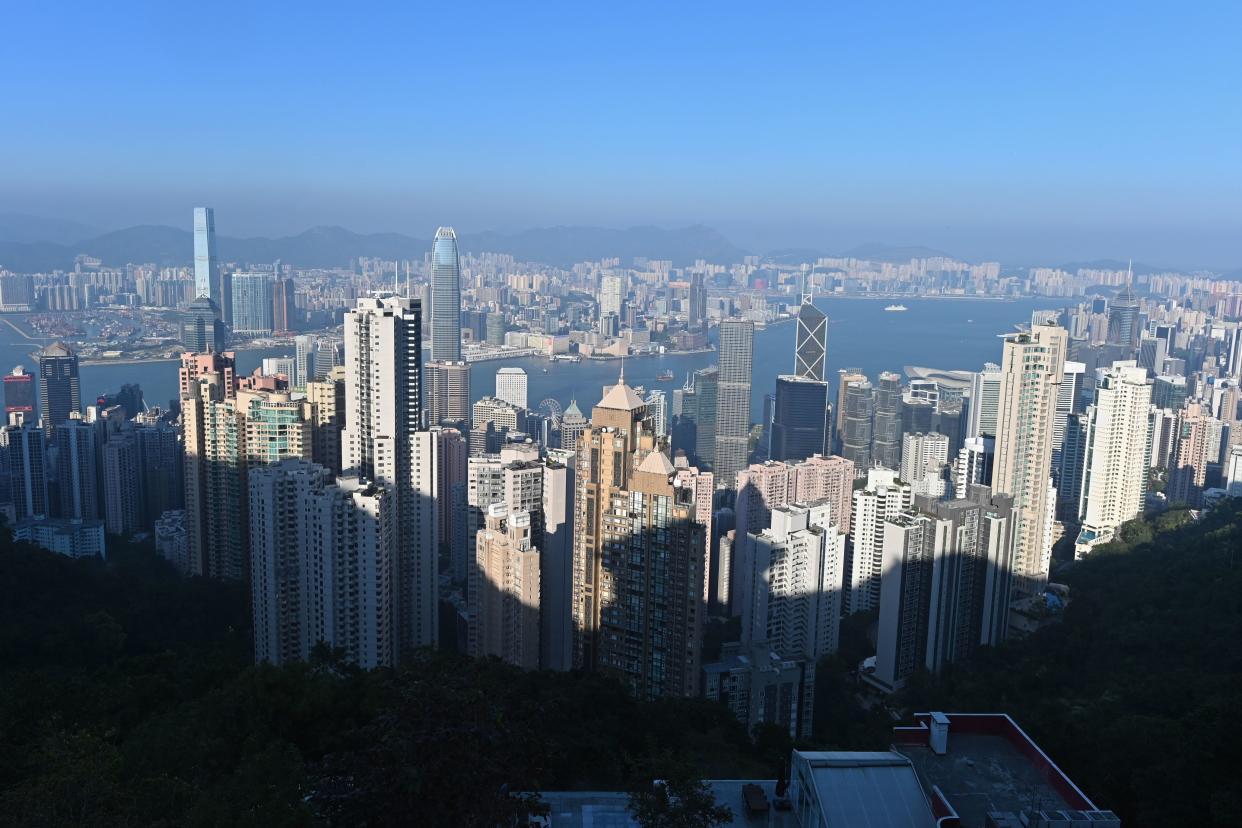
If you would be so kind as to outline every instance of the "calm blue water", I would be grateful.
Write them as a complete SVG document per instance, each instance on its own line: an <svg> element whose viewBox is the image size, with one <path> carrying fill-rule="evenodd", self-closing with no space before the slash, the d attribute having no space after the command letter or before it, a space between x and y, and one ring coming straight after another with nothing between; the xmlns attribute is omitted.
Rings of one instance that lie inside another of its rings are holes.
<svg viewBox="0 0 1242 828"><path fill-rule="evenodd" d="M883 311L890 299L816 299L816 304L829 315L828 366L834 382L837 369L856 366L873 378L883 370L901 371L906 364L945 369L978 370L985 361L1000 361L1001 347L998 335L1011 331L1015 324L1029 321L1032 310L1063 307L1065 300L1027 299L1012 301L936 299L905 299L906 313ZM544 398L553 398L565 407L574 396L586 415L599 399L604 385L615 383L620 362L551 363L545 359L527 358L500 362L475 363L472 373L472 390L475 400L494 391L494 371L503 366L521 367L529 374L529 399L532 409ZM177 362L173 361L125 365L88 365L81 368L83 402L93 401L100 393L118 390L123 383L139 382L149 405L164 405L177 394ZM776 376L793 371L794 323L784 323L755 334L752 420L759 420L764 395L774 389ZM627 383L670 391L682 384L687 373L717 361L715 353L628 359L625 365ZM38 345L21 340L6 326L0 329L0 368L6 371L16 364L35 365L29 354ZM292 347L239 352L239 371L245 375L259 366L263 357L293 353ZM675 380L659 384L654 377L663 370L672 370Z"/></svg>

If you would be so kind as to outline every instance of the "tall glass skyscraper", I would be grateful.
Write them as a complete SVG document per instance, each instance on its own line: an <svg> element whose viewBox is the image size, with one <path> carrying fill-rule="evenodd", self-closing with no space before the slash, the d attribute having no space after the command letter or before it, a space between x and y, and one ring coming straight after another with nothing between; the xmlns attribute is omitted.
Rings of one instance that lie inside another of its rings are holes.
<svg viewBox="0 0 1242 828"><path fill-rule="evenodd" d="M825 378L827 318L823 312L812 304L808 294L804 298L797 315L797 328L795 354L795 376L823 382Z"/></svg>
<svg viewBox="0 0 1242 828"><path fill-rule="evenodd" d="M232 274L221 268L218 261L215 236L214 215L212 208L202 207L194 209L194 251L195 297L207 296L215 303L221 314L221 319L226 326L233 326Z"/></svg>
<svg viewBox="0 0 1242 828"><path fill-rule="evenodd" d="M461 362L461 325L460 320L461 306L459 253L455 231L450 227L440 227L436 233L432 251L431 270L432 301L431 316L431 360L443 362Z"/></svg>
<svg viewBox="0 0 1242 828"><path fill-rule="evenodd" d="M194 233L194 265L195 297L208 296L220 307L222 298L212 292L216 285L216 275L218 267L215 238L214 211L209 207L198 207L193 210Z"/></svg>

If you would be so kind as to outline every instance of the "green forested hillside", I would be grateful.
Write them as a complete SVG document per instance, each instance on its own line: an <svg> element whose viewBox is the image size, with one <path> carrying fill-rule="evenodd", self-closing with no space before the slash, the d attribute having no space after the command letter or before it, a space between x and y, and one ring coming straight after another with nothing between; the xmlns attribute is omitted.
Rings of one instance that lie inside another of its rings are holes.
<svg viewBox="0 0 1242 828"><path fill-rule="evenodd" d="M1116 810L1130 826L1189 825L1235 826L1242 824L1242 743L1235 732L1242 707L1242 499L1233 499L1193 524L1187 512L1172 512L1151 522L1128 523L1118 541L1101 548L1060 579L1070 583L1072 599L1062 622L1043 629L1028 639L985 652L936 681L914 682L902 700L910 709L1001 710L1010 713L1099 805Z"/></svg>

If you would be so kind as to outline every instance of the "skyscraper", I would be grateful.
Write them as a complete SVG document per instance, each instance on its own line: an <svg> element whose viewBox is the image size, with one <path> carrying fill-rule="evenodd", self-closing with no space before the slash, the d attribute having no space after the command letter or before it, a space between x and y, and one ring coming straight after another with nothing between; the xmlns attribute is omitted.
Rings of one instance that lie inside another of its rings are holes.
<svg viewBox="0 0 1242 828"><path fill-rule="evenodd" d="M137 429L127 428L109 436L103 447L103 515L108 533L125 536L145 529L144 472L140 446L136 435ZM150 481L156 486L161 480Z"/></svg>
<svg viewBox="0 0 1242 828"><path fill-rule="evenodd" d="M223 298L220 294L217 276L219 269L215 239L214 210L209 207L196 207L193 212L195 297L209 297L219 307L223 308Z"/></svg>
<svg viewBox="0 0 1242 828"><path fill-rule="evenodd" d="M327 469L302 459L289 459L253 471L249 482L250 576L256 661L278 664L306 659L320 642L343 649L348 659L366 669L394 663L393 607L395 599L392 573L397 539L396 520L391 494L387 487L353 478L340 478L334 484Z"/></svg>
<svg viewBox="0 0 1242 828"><path fill-rule="evenodd" d="M716 413L716 447L713 470L722 486L732 488L735 484L736 474L747 466L749 451L751 386L753 371L753 349L754 323L748 320L730 319L720 323L720 367Z"/></svg>
<svg viewBox="0 0 1242 828"><path fill-rule="evenodd" d="M34 414L37 395L34 375L24 370L23 366L19 365L3 378L5 420L0 426L6 425L14 414L19 414L25 422L35 423L35 418Z"/></svg>
<svg viewBox="0 0 1242 828"><path fill-rule="evenodd" d="M99 461L102 448L99 431L95 426L82 420L79 413L54 426L53 435L57 461L57 487L59 495L59 517L77 520L93 520L99 518L99 481L101 477Z"/></svg>
<svg viewBox="0 0 1242 828"><path fill-rule="evenodd" d="M621 276L613 275L605 275L600 279L599 307L601 318L608 313L620 318L622 314L622 307L624 296L624 281Z"/></svg>
<svg viewBox="0 0 1242 828"><path fill-rule="evenodd" d="M495 378L495 396L520 408L528 408L527 400L528 378L526 373L523 369L515 367L503 367L497 371Z"/></svg>
<svg viewBox="0 0 1242 828"><path fill-rule="evenodd" d="M700 327L704 324L706 316L707 292L705 286L702 272L696 270L690 277L687 304L687 328L694 329Z"/></svg>
<svg viewBox="0 0 1242 828"><path fill-rule="evenodd" d="M394 574L394 623L398 656L410 649L437 644L437 552L436 499L438 441L431 432L419 431L422 418L421 391L421 303L414 298L360 298L355 308L345 314L346 372L346 406L343 473L390 487L394 495L398 536ZM455 283L456 261L455 241L448 230L452 262ZM438 233L436 253L445 251Z"/></svg>
<svg viewBox="0 0 1242 828"><path fill-rule="evenodd" d="M920 500L920 509L899 513L884 522L883 568L876 647L876 670L863 678L888 692L899 688L916 669L938 672L946 665L969 657L981 645L996 645L1005 638L1009 605L1010 505L1008 498L993 495L986 487L973 486L965 499L935 502Z"/></svg>
<svg viewBox="0 0 1242 828"><path fill-rule="evenodd" d="M295 337L295 359L291 385L296 390L305 390L308 384L316 378L315 359L317 339L314 335L303 334Z"/></svg>
<svg viewBox="0 0 1242 828"><path fill-rule="evenodd" d="M900 375L892 372L882 372L878 377L874 392L874 424L872 444L872 460L888 468L898 468L902 461L903 409L903 394Z"/></svg>
<svg viewBox="0 0 1242 828"><path fill-rule="evenodd" d="M232 275L232 331L239 335L265 335L273 332L274 284L270 273L263 272L240 272Z"/></svg>
<svg viewBox="0 0 1242 828"><path fill-rule="evenodd" d="M183 348L187 351L197 353L222 350L226 344L227 330L222 320L220 309L209 296L198 296L180 313L180 340Z"/></svg>
<svg viewBox="0 0 1242 828"><path fill-rule="evenodd" d="M1000 405L1001 367L993 363L986 363L983 370L973 375L970 395L968 437L996 437L997 418Z"/></svg>
<svg viewBox="0 0 1242 828"><path fill-rule="evenodd" d="M78 356L64 343L57 342L42 349L38 355L40 386L41 417L45 429L49 430L67 420L72 412L81 412L81 405Z"/></svg>
<svg viewBox="0 0 1242 828"><path fill-rule="evenodd" d="M619 381L592 411L591 426L581 437L575 462L576 495L573 570L573 666L616 674L638 698L696 695L699 681L699 637L702 619L704 528L697 520L696 472L688 468L681 476L648 429L645 403L630 387Z"/></svg>
<svg viewBox="0 0 1242 828"><path fill-rule="evenodd" d="M1051 479L1051 464L1058 391L1064 375L1067 335L1066 329L1053 325L1035 325L1028 331L1007 335L1004 342L992 488L995 493L1012 496L1015 516L1014 585L1018 591L1031 594L1041 591L1046 581L1051 558L1052 518L1055 512Z"/></svg>
<svg viewBox="0 0 1242 828"><path fill-rule="evenodd" d="M571 400L569 405L563 412L561 423L560 448L576 453L579 437L590 425L589 421L582 413L575 400Z"/></svg>
<svg viewBox="0 0 1242 828"><path fill-rule="evenodd" d="M844 404L843 431L841 435L841 455L855 464L858 476L864 476L872 464L872 445L874 418L874 402L873 387L869 381L863 379L848 382L844 387Z"/></svg>
<svg viewBox="0 0 1242 828"><path fill-rule="evenodd" d="M788 504L772 509L771 526L750 539L754 547L755 591L751 628L742 630L753 641L767 640L783 657L799 657L814 661L836 652L839 636L838 625L841 612L841 590L846 542L845 534L829 519L831 507L821 502L808 504Z"/></svg>
<svg viewBox="0 0 1242 828"><path fill-rule="evenodd" d="M470 421L471 373L470 365L465 362L437 362L431 361L424 366L424 382L426 389L426 399L427 421L430 426L450 424L468 430Z"/></svg>
<svg viewBox="0 0 1242 828"><path fill-rule="evenodd" d="M1133 292L1132 285L1127 283L1109 303L1108 314L1108 343L1121 346L1128 356L1132 356L1138 347L1140 332L1139 302Z"/></svg>
<svg viewBox="0 0 1242 828"><path fill-rule="evenodd" d="M693 422L692 432L694 441L692 453L694 464L700 469L711 471L715 469L717 450L719 380L720 370L718 366L710 366L693 372L693 406L687 405L682 414ZM733 482L731 478L721 483L727 487ZM722 478L717 473L717 480Z"/></svg>
<svg viewBox="0 0 1242 828"><path fill-rule="evenodd" d="M510 511L506 504L498 503L488 507L484 527L478 531L476 547L477 588L470 597L470 623L475 629L470 636L475 656L492 656L525 669L538 669L540 661L540 550L533 544L531 514L521 511Z"/></svg>
<svg viewBox="0 0 1242 828"><path fill-rule="evenodd" d="M1184 504L1194 507L1201 505L1203 492L1207 484L1209 465L1219 462L1223 423L1212 415L1203 403L1188 403L1177 415L1174 423L1173 444L1170 451L1167 493L1170 503Z"/></svg>
<svg viewBox="0 0 1242 828"><path fill-rule="evenodd" d="M850 385L856 382L867 382L867 377L855 368L847 368L838 370L837 404L835 409L836 423L834 431L837 451L841 451L844 437L845 403L846 394Z"/></svg>
<svg viewBox="0 0 1242 828"><path fill-rule="evenodd" d="M33 421L22 424L0 427L0 455L4 462L0 469L6 474L8 487L7 498L12 504L15 517L19 521L28 518L44 518L50 516L48 481L48 463L45 434Z"/></svg>
<svg viewBox="0 0 1242 828"><path fill-rule="evenodd" d="M847 553L844 600L845 611L849 614L870 610L879 605L883 565L884 525L887 520L910 508L913 501L911 487L897 479L897 471L874 466L867 471L865 488L853 491L852 514L850 524L850 547Z"/></svg>
<svg viewBox="0 0 1242 828"><path fill-rule="evenodd" d="M436 233L431 254L431 275L432 297L431 320L431 360L438 362L461 362L461 323L460 264L456 232L450 227L439 227Z"/></svg>
<svg viewBox="0 0 1242 828"><path fill-rule="evenodd" d="M1149 418L1151 387L1146 371L1133 361L1119 361L1106 371L1097 385L1094 404L1087 409L1086 447L1079 514L1082 525L1076 545L1076 555L1084 554L1093 546L1107 541L1121 524L1141 514L1147 479L1148 455L1151 443Z"/></svg>
<svg viewBox="0 0 1242 828"><path fill-rule="evenodd" d="M826 382L795 375L784 375L777 378L773 418L769 443L769 456L772 460L796 462L818 454L825 454L829 449L832 411Z"/></svg>
<svg viewBox="0 0 1242 828"><path fill-rule="evenodd" d="M810 295L806 293L798 310L795 349L795 360L794 375L821 382L825 381L827 324L827 316L812 303Z"/></svg>
<svg viewBox="0 0 1242 828"><path fill-rule="evenodd" d="M900 470L900 478L911 485L914 494L939 498L952 490L946 474L949 458L949 441L946 435L934 433L903 434Z"/></svg>

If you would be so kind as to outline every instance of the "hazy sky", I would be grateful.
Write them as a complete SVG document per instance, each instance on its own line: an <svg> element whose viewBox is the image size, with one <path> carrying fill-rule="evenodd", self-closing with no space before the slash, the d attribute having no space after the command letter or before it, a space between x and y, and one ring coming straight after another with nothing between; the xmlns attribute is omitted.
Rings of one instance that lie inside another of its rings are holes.
<svg viewBox="0 0 1242 828"><path fill-rule="evenodd" d="M549 224L708 223L750 249L803 245L839 249L869 241L936 246L966 256L1026 261L1108 256L1182 265L1242 267L1242 3L981 3L650 4L449 4L297 3L276 11L258 3L121 3L6 3L0 63L0 210L74 219L107 229L138 223L188 224L192 205L212 204L224 235L280 234L324 223L429 236L437 224L502 231Z"/></svg>

